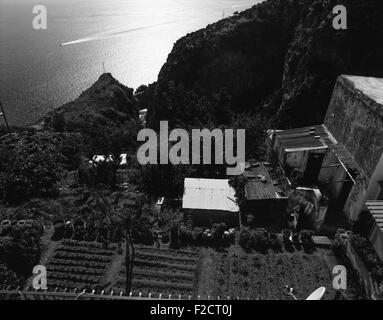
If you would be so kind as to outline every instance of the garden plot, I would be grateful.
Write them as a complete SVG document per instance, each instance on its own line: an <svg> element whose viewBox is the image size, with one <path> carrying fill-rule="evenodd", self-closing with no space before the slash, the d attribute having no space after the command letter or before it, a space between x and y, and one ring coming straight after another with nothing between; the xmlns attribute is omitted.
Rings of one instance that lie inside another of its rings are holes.
<svg viewBox="0 0 383 320"><path fill-rule="evenodd" d="M152 247L136 246L135 249L136 250L132 277L132 290L135 294L140 292L144 295L151 293L153 297L160 294L167 295L171 294L178 295L193 295L194 291L194 284L196 265L199 255L197 252L187 251L179 251L164 249L157 249ZM114 290L122 290L125 286L125 267L124 264L117 279Z"/></svg>
<svg viewBox="0 0 383 320"><path fill-rule="evenodd" d="M332 288L331 267L328 263L331 259L329 251L318 251L312 254L307 254L300 252L290 253L286 252L282 253L254 254L247 254L238 248L232 248L226 253L218 253L211 250L206 250L201 254L201 258L198 264L199 275L198 286L198 294L202 296L216 296L246 299L267 299L284 300L293 298L283 293L285 285L293 287L297 299L304 299L317 288L322 286L326 287L326 293L323 299L333 299L336 291Z"/></svg>
<svg viewBox="0 0 383 320"><path fill-rule="evenodd" d="M55 250L47 266L47 277L48 287L59 287L71 289L102 289L105 285L103 281L105 273L113 258L116 248L115 246L104 249L102 244L72 240L64 240L62 244Z"/></svg>

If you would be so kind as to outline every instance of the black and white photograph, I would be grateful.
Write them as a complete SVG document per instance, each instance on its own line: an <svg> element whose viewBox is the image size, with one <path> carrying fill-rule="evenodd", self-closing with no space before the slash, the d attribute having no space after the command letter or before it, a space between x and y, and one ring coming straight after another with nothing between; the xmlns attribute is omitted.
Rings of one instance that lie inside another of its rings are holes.
<svg viewBox="0 0 383 320"><path fill-rule="evenodd" d="M304 305L303 300L383 300L383 0L0 0L0 303L25 300L108 301L121 304L125 310L135 303L135 319L159 319L215 317L222 319L237 316L265 301L287 301Z"/></svg>

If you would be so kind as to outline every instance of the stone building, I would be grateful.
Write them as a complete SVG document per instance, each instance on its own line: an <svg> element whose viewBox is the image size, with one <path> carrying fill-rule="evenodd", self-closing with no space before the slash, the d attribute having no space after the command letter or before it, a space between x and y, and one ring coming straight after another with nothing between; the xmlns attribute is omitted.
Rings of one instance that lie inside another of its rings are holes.
<svg viewBox="0 0 383 320"><path fill-rule="evenodd" d="M315 126L286 130L270 130L268 136L269 155L272 160L278 162L288 174L298 169L302 176L302 184L306 186L320 185L336 204L337 209L341 210L346 214L350 221L356 221L362 209L368 201L383 201L383 79L355 76L342 75L337 80L329 106L323 124ZM375 229L372 241L383 241L383 236L377 236L376 232L383 232L380 227ZM383 243L375 246L377 248L383 248ZM383 251L380 255L383 259Z"/></svg>

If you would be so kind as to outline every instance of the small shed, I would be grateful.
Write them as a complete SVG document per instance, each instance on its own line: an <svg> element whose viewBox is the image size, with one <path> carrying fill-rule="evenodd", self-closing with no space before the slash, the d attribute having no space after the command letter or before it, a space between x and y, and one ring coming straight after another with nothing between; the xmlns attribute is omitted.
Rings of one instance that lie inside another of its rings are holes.
<svg viewBox="0 0 383 320"><path fill-rule="evenodd" d="M280 183L277 179L273 179L271 175L272 167L268 164L261 162L251 164L247 163L245 168L244 175L247 179L247 182L245 186L246 208L246 212L254 216L256 225L265 227L272 226L277 227L283 224L288 199Z"/></svg>
<svg viewBox="0 0 383 320"><path fill-rule="evenodd" d="M201 226L212 226L212 224L224 222L230 227L239 227L239 208L236 202L235 193L234 189L229 184L229 179L213 179L191 178L185 178L184 183L184 192L182 204L182 207L185 217L190 217L192 220L194 225Z"/></svg>

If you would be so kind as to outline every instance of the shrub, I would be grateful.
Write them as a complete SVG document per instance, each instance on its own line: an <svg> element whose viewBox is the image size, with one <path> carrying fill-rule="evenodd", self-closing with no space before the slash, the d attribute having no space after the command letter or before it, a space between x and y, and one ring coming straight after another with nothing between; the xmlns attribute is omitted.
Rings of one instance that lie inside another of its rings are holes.
<svg viewBox="0 0 383 320"><path fill-rule="evenodd" d="M270 234L269 239L270 248L275 252L281 252L282 250L282 244L280 240L276 234Z"/></svg>
<svg viewBox="0 0 383 320"><path fill-rule="evenodd" d="M169 243L170 239L169 233L167 232L163 234L162 237L162 243L166 244Z"/></svg>
<svg viewBox="0 0 383 320"><path fill-rule="evenodd" d="M255 250L261 253L267 253L270 247L269 239L268 238L268 234L266 230L262 228L256 228L253 232L253 241Z"/></svg>
<svg viewBox="0 0 383 320"><path fill-rule="evenodd" d="M310 251L314 250L315 246L312 236L314 235L314 232L310 230L303 230L300 232L300 236L302 243L302 245L305 251Z"/></svg>
<svg viewBox="0 0 383 320"><path fill-rule="evenodd" d="M0 244L0 260L4 263L20 277L27 278L31 273L33 267L38 264L41 252L39 233L34 229L27 229L18 231L13 233L13 238Z"/></svg>
<svg viewBox="0 0 383 320"><path fill-rule="evenodd" d="M242 248L247 252L251 252L254 250L260 253L266 254L270 248L271 249L276 252L282 251L282 244L277 235L275 234L269 234L266 229L261 228L257 228L253 230L249 228L245 227L241 230L240 236L239 243Z"/></svg>
<svg viewBox="0 0 383 320"><path fill-rule="evenodd" d="M179 230L179 242L180 246L185 246L194 244L195 240L195 237L193 231L189 229L184 226L182 226Z"/></svg>
<svg viewBox="0 0 383 320"><path fill-rule="evenodd" d="M214 244L218 246L225 246L224 235L224 233L227 229L227 225L224 223L217 223L212 225L212 233Z"/></svg>
<svg viewBox="0 0 383 320"><path fill-rule="evenodd" d="M208 244L205 241L204 232L203 228L199 227L195 227L193 230L194 234L195 242L197 246L206 245Z"/></svg>
<svg viewBox="0 0 383 320"><path fill-rule="evenodd" d="M372 277L380 284L383 283L383 262L380 260L371 244L367 239L359 235L353 234L350 239L353 247L360 257L365 264L368 269L371 273Z"/></svg>

